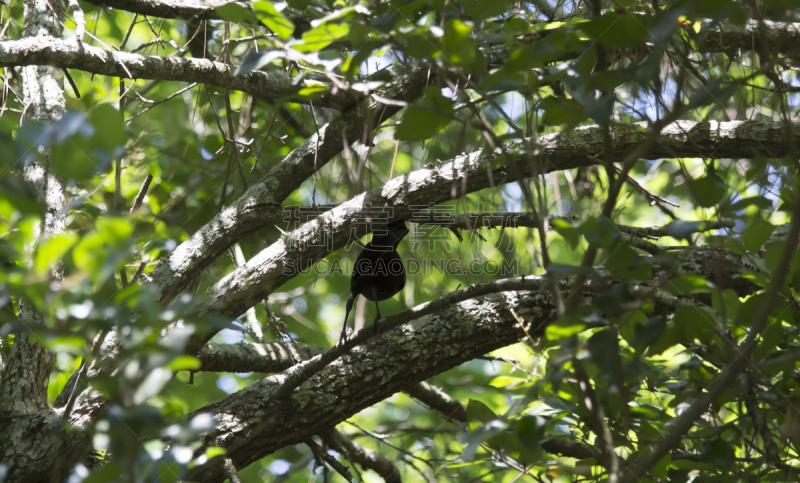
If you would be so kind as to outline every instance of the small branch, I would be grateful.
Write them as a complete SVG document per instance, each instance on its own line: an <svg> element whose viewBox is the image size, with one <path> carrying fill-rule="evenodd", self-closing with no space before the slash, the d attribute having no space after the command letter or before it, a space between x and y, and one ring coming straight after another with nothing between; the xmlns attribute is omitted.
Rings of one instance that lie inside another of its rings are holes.
<svg viewBox="0 0 800 483"><path fill-rule="evenodd" d="M317 443L310 439L303 441L312 451L316 457L320 458L344 478L349 482L352 482L352 476L347 468L321 448Z"/></svg>
<svg viewBox="0 0 800 483"><path fill-rule="evenodd" d="M138 280L142 275L147 263L146 261L142 261L139 266L133 278L130 283L132 284L137 282Z"/></svg>
<svg viewBox="0 0 800 483"><path fill-rule="evenodd" d="M61 68L62 72L70 85L77 99L81 99L81 95L73 79L66 68Z"/></svg>
<svg viewBox="0 0 800 483"><path fill-rule="evenodd" d="M403 391L410 396L418 400L430 408L441 414L447 420L459 422L467 422L467 416L466 409L462 403L454 399L439 388L424 382L405 387Z"/></svg>
<svg viewBox="0 0 800 483"><path fill-rule="evenodd" d="M382 477L386 483L402 483L399 471L395 465L385 457L382 453L373 451L355 443L349 438L340 432L332 429L323 435L325 442L334 450L346 456L354 464L359 464L362 468L372 470Z"/></svg>
<svg viewBox="0 0 800 483"><path fill-rule="evenodd" d="M235 466L230 458L226 458L223 466L227 477L230 483L241 483L241 480L238 475Z"/></svg>
<svg viewBox="0 0 800 483"><path fill-rule="evenodd" d="M176 97L186 91L191 89L199 83L194 82L170 95L165 98L158 101L151 101L144 98L136 92L131 90L142 102L150 104L149 106L145 108L141 111L127 119L125 122L130 123L134 119L140 116L151 109Z"/></svg>
<svg viewBox="0 0 800 483"><path fill-rule="evenodd" d="M620 462L614 450L614 444L612 436L607 424L606 424L604 411L597 398L588 374L582 366L576 368L575 372L578 379L580 389L583 396L581 400L590 415L593 429L597 437L596 447L598 446L603 456L602 461L609 473L609 482L616 483L619 478Z"/></svg>
<svg viewBox="0 0 800 483"><path fill-rule="evenodd" d="M86 24L84 15L83 11L80 6L78 0L69 0L69 5L72 10L74 20L76 25L76 29L75 34L79 42L83 42L83 38L85 33L86 28ZM74 86L74 82L70 82Z"/></svg>
<svg viewBox="0 0 800 483"><path fill-rule="evenodd" d="M629 174L626 174L626 180L631 184L638 190L648 198L650 205L657 204L665 205L669 205L678 208L679 205L656 195L651 192L644 187ZM616 171L620 174L622 174L621 168L615 166ZM665 213L671 214L671 211L667 210Z"/></svg>
<svg viewBox="0 0 800 483"><path fill-rule="evenodd" d="M153 179L153 175L148 174L143 182L137 195L135 199L132 207L130 211L131 213L139 209L144 199L147 194L149 187Z"/></svg>

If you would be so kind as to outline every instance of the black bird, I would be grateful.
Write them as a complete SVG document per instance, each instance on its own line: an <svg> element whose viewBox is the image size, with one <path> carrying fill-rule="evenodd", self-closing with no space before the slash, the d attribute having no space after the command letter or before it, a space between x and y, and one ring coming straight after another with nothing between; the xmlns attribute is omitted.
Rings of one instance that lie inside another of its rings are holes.
<svg viewBox="0 0 800 483"><path fill-rule="evenodd" d="M348 319L354 300L360 294L370 300L375 302L377 313L373 326L374 333L378 332L378 322L381 318L378 302L391 298L404 288L406 280L405 266L396 249L400 242L410 231L403 220L398 220L390 223L381 230L374 232L371 242L366 245L356 261L351 278L351 292L346 303L346 314L340 339L340 344L344 344L347 340L346 332Z"/></svg>

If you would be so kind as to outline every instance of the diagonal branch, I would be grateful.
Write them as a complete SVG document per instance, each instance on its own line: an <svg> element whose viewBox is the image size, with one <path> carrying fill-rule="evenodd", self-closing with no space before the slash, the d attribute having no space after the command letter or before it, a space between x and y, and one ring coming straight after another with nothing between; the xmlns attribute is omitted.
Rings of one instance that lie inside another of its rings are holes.
<svg viewBox="0 0 800 483"><path fill-rule="evenodd" d="M151 276L161 293L161 301L168 302L184 289L194 276L207 266L218 256L246 235L259 229L281 223L285 213L280 204L317 170L324 166L343 150L343 139L354 141L359 139L365 125L378 125L400 110L400 106L387 106L367 99L318 129L320 130L295 149L263 178L252 186L233 203L181 244L159 263ZM427 69L417 68L402 76L384 89L383 95L389 97L410 102L421 94L426 81Z"/></svg>
<svg viewBox="0 0 800 483"><path fill-rule="evenodd" d="M430 391L417 392L412 386L461 363L526 337L514 313L530 326L525 330L533 337L538 337L556 314L550 291L542 276L488 282L467 288L384 319L384 325L388 330L374 337L369 330L360 332L354 337L360 344L305 379L288 395L281 394L289 381L315 363L319 356L297 366L289 372L268 377L228 397L215 402L186 417L190 419L200 413L212 413L219 422L216 429L202 437L201 447L223 446L237 468L242 468L282 447L299 443L334 426L365 408L401 390L408 390L417 397L432 398ZM681 262L676 273L694 273L704 276L725 272L727 277L718 277L722 287L733 286L744 269L742 258L726 253L717 247L689 247ZM197 467L186 478L194 481L221 481L221 461L211 460L204 465ZM599 267L597 288L624 282L612 279ZM675 271L667 266L655 269L650 284ZM579 452L581 448L568 444L553 447L553 452L568 451ZM458 417L458 407L449 402L447 411L452 417ZM638 287L631 287L631 293L638 293ZM569 278L560 282L569 286Z"/></svg>
<svg viewBox="0 0 800 483"><path fill-rule="evenodd" d="M530 176L533 168L522 151L532 140L509 142L502 149L484 149L461 155L449 162L426 167L389 181L383 186L357 196L339 205L284 236L218 282L209 292L210 300L200 310L236 318L305 268L311 266L331 252L343 247L351 234L361 236L367 232L363 221L374 215L375 209L391 209L395 218L408 218L414 205L436 204L496 185L515 181L502 151L511 153L523 176ZM679 121L665 127L660 138L642 155L646 159L672 157L712 155L719 158L765 156L771 158L782 157L787 153L792 142L800 143L800 135L795 134L795 139L787 139L781 124L776 122L701 122ZM538 138L539 157L545 165L538 172L548 172L598 164L597 156L602 150L602 130L595 125L565 133ZM642 124L613 127L612 134L614 155L628 152L643 142L648 135Z"/></svg>
<svg viewBox="0 0 800 483"><path fill-rule="evenodd" d="M528 333L539 335L553 312L548 294L537 291L524 292L505 292L464 301L373 338L306 382L290 398L278 399L272 396L287 376L276 375L257 382L237 393L205 407L188 417L210 412L221 422L213 432L205 435L199 450L207 446L222 446L237 467L244 467L282 447L299 443L312 436L335 426L360 410L380 401L410 384L417 383L485 353L515 342L524 336L509 308L535 320ZM198 482L219 481L223 479L222 460L212 459L190 471L184 479Z"/></svg>
<svg viewBox="0 0 800 483"><path fill-rule="evenodd" d="M187 416L189 420L200 413L211 413L219 422L216 429L202 437L201 447L223 446L236 466L241 468L285 446L299 443L312 436L331 428L365 408L382 400L398 391L407 390L426 398L435 397L428 391L419 392L409 387L472 359L527 337L539 337L548 323L557 317L552 295L543 277L537 276L488 282L473 286L384 319L383 324L388 330L374 337L371 330L359 332L354 338L360 344L311 374L307 373L324 357L317 356L285 373L272 376L257 382L235 394L215 402ZM737 266L740 274L744 269L741 258L708 256L720 249L711 246L689 249L677 273L696 273L706 277L717 272L727 263L728 283L720 276L720 284L732 286ZM189 472L187 479L200 482L221 481L222 460L213 459ZM598 269L598 288L624 282L610 278L604 270ZM553 446L553 452L581 451L574 445ZM302 381L287 395L285 390L300 373ZM653 280L660 280L669 269L654 270ZM458 417L459 411L456 405L454 410L446 409L451 417ZM515 313L529 326L523 331ZM572 282L565 278L559 282L567 286ZM590 303L591 292L582 294ZM336 347L323 355L338 352Z"/></svg>

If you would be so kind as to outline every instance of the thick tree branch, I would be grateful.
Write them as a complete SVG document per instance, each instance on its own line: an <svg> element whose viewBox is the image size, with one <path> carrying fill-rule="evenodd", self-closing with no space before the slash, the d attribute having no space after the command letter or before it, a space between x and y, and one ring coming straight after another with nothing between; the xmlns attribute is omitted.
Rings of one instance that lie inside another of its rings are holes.
<svg viewBox="0 0 800 483"><path fill-rule="evenodd" d="M224 446L237 467L243 467L283 446L300 443L306 438L332 427L364 408L400 390L405 390L433 375L525 337L511 309L529 324L528 333L536 338L555 314L550 292L541 276L492 281L469 287L428 303L385 318L381 325L387 330L378 336L372 336L371 330L358 332L353 339L358 345L341 355L338 347L297 366L287 372L264 379L237 393L199 410L195 414L209 411L219 419L217 430L205 436L204 445ZM663 281L668 274L694 273L706 277L715 276L722 288L746 289L739 274L746 270L742 258L715 246L689 247L677 267L656 263L651 281L642 286L631 287L631 294L647 292L649 285ZM220 463L213 460L190 475L198 481L219 481ZM590 291L602 291L617 283L604 269L598 267ZM582 454L582 449L574 445L555 442L550 450L560 454ZM336 358L324 364L319 363L328 354L337 354ZM430 391L417 392L414 397L432 398ZM285 391L299 375L300 383L290 392ZM448 413L453 417L460 413L456 407ZM567 286L572 282L565 279L559 282Z"/></svg>
<svg viewBox="0 0 800 483"><path fill-rule="evenodd" d="M228 3L238 3L233 0L118 0L86 0L91 4L103 7L108 7L153 17L168 18L180 18L185 19L196 17L204 19L218 18L213 10ZM239 2L243 4L248 2Z"/></svg>
<svg viewBox="0 0 800 483"><path fill-rule="evenodd" d="M393 208L395 218L408 218L411 214L411 206L438 203L495 185L515 181L502 151L511 153L523 176L531 176L533 168L522 150L530 140L509 143L502 149L485 149L462 155L447 163L426 167L389 181L383 186L357 196L339 205L286 235L221 280L209 290L210 302L202 309L231 317L238 316L291 278L300 270L310 266L334 250L343 247L352 232L360 236L367 232L363 221L374 215L374 208ZM680 121L663 128L661 138L643 155L647 159L690 156L741 157L765 156L771 158L781 157L787 153L791 142L800 142L800 135L788 141L780 123L739 121L731 122L698 122ZM539 173L599 164L598 156L602 150L602 130L594 125L567 133L541 137L536 158ZM645 140L648 134L643 125L616 126L612 131L614 153L618 155L629 151Z"/></svg>
<svg viewBox="0 0 800 483"><path fill-rule="evenodd" d="M343 150L344 140L349 144L361 138L365 124L378 125L400 110L400 106L389 106L372 101L363 101L321 128L317 132L293 151L261 180L253 185L233 203L174 250L159 264L151 275L153 281L160 289L162 301L167 302L179 294L197 273L244 236L259 229L281 223L286 215L280 204L310 176L329 162ZM417 68L400 77L381 92L382 96L410 102L421 94L426 82L427 69Z"/></svg>
<svg viewBox="0 0 800 483"><path fill-rule="evenodd" d="M283 371L291 367L299 361L307 359L323 352L318 346L296 346L274 342L265 344L243 342L231 345L219 344L208 344L200 351L199 355L202 365L199 371L250 372L276 373ZM439 413L447 420L457 422L466 422L466 407L436 387L424 382L403 387L403 392ZM342 442L345 436L334 432L325 434L325 439L332 447L360 465L374 470L388 481L392 481L396 470L382 455L360 447L348 440ZM592 447L564 440L551 440L543 443L543 447L548 453L582 459L594 456Z"/></svg>
<svg viewBox="0 0 800 483"><path fill-rule="evenodd" d="M284 446L295 444L332 427L364 408L376 403L410 384L414 384L487 352L515 342L524 335L508 308L533 321L529 333L539 335L550 318L553 308L546 293L531 292L505 292L468 300L394 329L355 348L333 364L307 381L289 398L279 399L272 397L287 377L281 374L257 382L236 394L218 401L189 416L210 412L220 421L215 431L205 436L202 446L223 446L236 467L242 468ZM206 464L195 468L186 475L187 480L201 482L223 480L222 460L213 459Z"/></svg>
<svg viewBox="0 0 800 483"><path fill-rule="evenodd" d="M295 344L279 342L257 343L240 342L236 344L208 344L197 354L202 364L198 371L223 372L234 372L238 373L249 372L274 373L282 372L300 362L320 354L325 350L316 346L300 346Z"/></svg>
<svg viewBox="0 0 800 483"><path fill-rule="evenodd" d="M741 25L725 21L721 22L710 30L703 46L709 51L719 51L734 52L738 50L764 49L784 51L795 55L799 54L797 47L800 43L800 24L765 20L761 22L750 19ZM188 18L195 17L204 19L217 18L215 9L234 0L87 0L93 4L161 18ZM552 11L542 9L542 12L552 20ZM714 23L709 19L697 19L704 24ZM539 6L547 2L534 2ZM787 48L787 46L796 46L793 50ZM242 0L242 4L249 3Z"/></svg>
<svg viewBox="0 0 800 483"><path fill-rule="evenodd" d="M259 99L269 102L292 99L292 94L303 88L302 84L294 86L291 79L275 71L255 71L245 75L234 75L235 66L206 59L173 57L147 56L119 51L109 51L70 39L38 36L0 42L0 67L40 65L81 70L89 73L124 78L178 81L190 83L197 82L249 93ZM357 98L351 91L341 91L337 94L327 94L313 101L315 105L343 110L353 105ZM308 102L308 99L294 97L294 102Z"/></svg>

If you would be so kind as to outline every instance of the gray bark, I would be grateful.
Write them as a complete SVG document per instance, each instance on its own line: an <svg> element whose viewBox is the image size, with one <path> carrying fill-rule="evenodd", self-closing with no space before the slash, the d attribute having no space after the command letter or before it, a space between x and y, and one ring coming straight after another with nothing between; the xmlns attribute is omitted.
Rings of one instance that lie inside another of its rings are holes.
<svg viewBox="0 0 800 483"><path fill-rule="evenodd" d="M737 50L764 49L773 49L786 50L793 56L798 55L798 49L786 49L800 44L800 24L765 20L761 21L749 20L740 25L725 21L717 23L709 19L699 19L698 21L706 25L713 25L702 47L709 51L718 51L733 52ZM114 8L140 14L165 18L188 18L195 17L203 19L218 18L214 9L230 2L226 0L125 0L120 1L104 0L87 0L92 4ZM543 13L553 21L555 14L545 2L534 2ZM247 5L248 1L241 1L240 4Z"/></svg>
<svg viewBox="0 0 800 483"><path fill-rule="evenodd" d="M19 323L14 342L2 373L0 390L0 461L7 466L5 482L48 482L64 480L77 460L90 446L85 434L66 431L58 414L47 403L47 386L55 355L40 344L44 341L36 333L46 322L34 307L22 300L20 304ZM61 118L64 108L63 81L60 73L52 67L29 65L22 69L25 114L27 118L44 122L53 122ZM46 206L40 233L41 240L64 231L66 225L64 209L65 197L63 184L49 169L49 151L45 148L39 153L44 163L28 162L23 168L23 179L34 189L38 198ZM34 40L61 35L61 26L56 16L65 10L62 0L27 0L24 4L25 35ZM60 278L60 272L56 266L52 274L54 278Z"/></svg>
<svg viewBox="0 0 800 483"><path fill-rule="evenodd" d="M179 246L160 262L151 275L153 282L159 289L163 303L171 300L202 270L221 254L246 235L259 229L281 223L286 214L280 204L316 171L323 167L342 151L344 146L360 139L365 131L365 126L375 126L385 121L400 110L400 106L383 104L366 99L319 129L319 133L315 134L293 151L261 180L252 186L233 203ZM426 83L426 70L418 67L403 75L380 92L381 96L408 102L412 101L420 95Z"/></svg>
<svg viewBox="0 0 800 483"><path fill-rule="evenodd" d="M360 236L366 233L366 227L360 222L374 213L372 207L391 208L396 218L409 218L412 205L436 204L493 186L517 180L510 163L516 163L522 176L530 176L535 172L549 172L599 164L603 149L602 130L594 125L568 132L508 143L501 148L480 150L460 156L449 162L426 167L390 181L383 186L357 196L341 204L286 235L222 279L209 290L209 301L202 310L235 318L290 279L292 267L310 267L329 253L344 246L351 231ZM764 156L770 158L782 157L787 153L792 142L800 142L800 133L793 139L786 139L786 132L779 122L723 121L700 122L680 121L664 127L661 138L642 157L646 159L693 156L736 157ZM648 135L643 125L615 126L612 131L614 153L621 157L643 142ZM537 143L532 162L524 151L529 143Z"/></svg>
<svg viewBox="0 0 800 483"><path fill-rule="evenodd" d="M90 73L124 78L165 80L187 82L198 82L229 89L247 92L264 101L273 102L286 98L289 93L299 90L303 85L293 86L291 79L275 71L257 71L238 76L234 75L235 66L206 59L153 56L148 56L118 51L110 51L78 42L76 38L64 39L48 36L40 36L0 42L0 67L42 65L81 70ZM352 105L358 97L351 92L344 91L334 95L328 93L313 103L319 107L329 107L342 110ZM307 103L307 100L295 99Z"/></svg>
<svg viewBox="0 0 800 483"><path fill-rule="evenodd" d="M284 446L295 444L331 428L363 409L400 391L469 360L527 337L511 310L523 319L531 336L539 338L550 321L557 319L549 287L541 276L521 279L492 281L452 293L431 313L422 306L385 318L381 324L392 328L374 337L358 334L356 338L366 340L306 380L286 397L280 397L284 385L315 360L300 364L285 373L271 376L189 415L189 419L199 414L210 413L218 420L215 430L203 436L202 446L223 446L237 468L242 468ZM723 288L732 288L740 293L748 293L754 286L739 276L746 270L743 258L716 247L688 248L680 257L676 273L693 273L712 278ZM207 482L220 481L224 476L221 459L214 459L190 471L186 480ZM655 263L653 277L642 285L629 285L635 305L637 294L651 296L650 287L662 282L672 267ZM611 278L602 268L598 268L592 284L584 294L584 303L591 303L591 293L624 282ZM684 301L668 294L655 294L660 310L670 310L683 303L697 303L689 299ZM459 408L451 401L445 412L457 417ZM584 451L588 449L565 445L563 451ZM571 279L561 280L565 290L572 283Z"/></svg>

